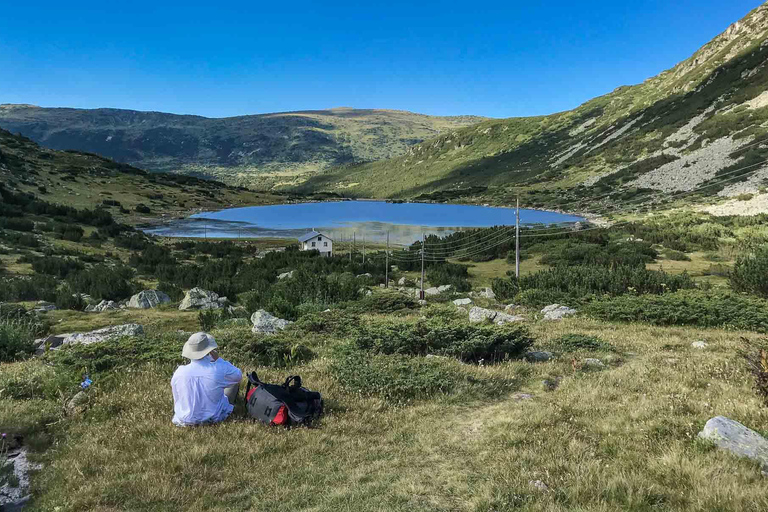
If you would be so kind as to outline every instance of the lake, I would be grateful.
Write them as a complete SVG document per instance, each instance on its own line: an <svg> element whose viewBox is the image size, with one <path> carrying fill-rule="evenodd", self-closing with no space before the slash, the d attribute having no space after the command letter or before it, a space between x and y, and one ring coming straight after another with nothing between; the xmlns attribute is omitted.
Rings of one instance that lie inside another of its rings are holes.
<svg viewBox="0 0 768 512"><path fill-rule="evenodd" d="M274 237L297 238L313 228L326 234L334 240L349 240L354 236L358 241L385 242L388 231L392 244L409 244L419 239L422 233L444 235L470 228L515 224L515 210L510 208L447 204L409 203L390 203L382 201L338 201L273 205L236 208L196 214L186 219L175 220L163 225L146 228L146 232L162 236L212 238L247 238ZM542 224L565 224L583 221L581 217L553 212L528 209L520 209L521 225Z"/></svg>

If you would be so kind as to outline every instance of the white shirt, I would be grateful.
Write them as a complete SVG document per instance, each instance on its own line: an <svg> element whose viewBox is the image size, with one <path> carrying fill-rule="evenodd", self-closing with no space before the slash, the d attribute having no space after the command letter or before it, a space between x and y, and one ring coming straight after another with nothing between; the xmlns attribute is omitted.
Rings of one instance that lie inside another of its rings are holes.
<svg viewBox="0 0 768 512"><path fill-rule="evenodd" d="M222 421L227 418L234 408L224 394L224 389L240 382L242 378L242 372L230 363L220 358L212 363L208 357L198 360L193 360L187 365L179 366L172 377L171 384L174 400L174 415L172 421L175 425L184 426Z"/></svg>

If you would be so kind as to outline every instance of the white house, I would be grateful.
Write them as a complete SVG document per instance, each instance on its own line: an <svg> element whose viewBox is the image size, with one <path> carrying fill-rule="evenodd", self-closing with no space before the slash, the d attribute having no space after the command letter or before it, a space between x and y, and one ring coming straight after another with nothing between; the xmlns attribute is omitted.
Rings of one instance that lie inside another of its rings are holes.
<svg viewBox="0 0 768 512"><path fill-rule="evenodd" d="M331 238L326 235L313 230L299 238L300 250L318 250L322 256L332 256L333 252L333 242Z"/></svg>

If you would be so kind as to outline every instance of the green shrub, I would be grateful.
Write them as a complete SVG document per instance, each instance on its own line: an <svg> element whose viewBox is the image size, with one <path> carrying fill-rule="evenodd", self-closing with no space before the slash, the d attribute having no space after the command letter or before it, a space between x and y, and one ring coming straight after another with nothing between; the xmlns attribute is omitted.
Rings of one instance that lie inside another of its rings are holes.
<svg viewBox="0 0 768 512"><path fill-rule="evenodd" d="M133 276L133 270L128 267L122 266L112 267L101 264L75 273L66 280L75 292L87 294L97 300L121 300L130 297L136 290L136 286L129 281Z"/></svg>
<svg viewBox="0 0 768 512"><path fill-rule="evenodd" d="M570 333L559 337L550 342L553 348L561 352L573 352L581 350L594 351L609 351L613 350L612 345L595 336Z"/></svg>
<svg viewBox="0 0 768 512"><path fill-rule="evenodd" d="M403 310L410 309L415 309L418 305L417 301L413 297L397 292L385 292L366 296L357 301L345 304L346 308L357 312L378 313L392 313Z"/></svg>
<svg viewBox="0 0 768 512"><path fill-rule="evenodd" d="M477 362L481 360L492 362L518 357L533 344L533 339L526 327L519 325L509 325L501 327L489 325L478 325L456 322L447 322L439 318L413 323L398 321L389 321L369 324L360 328L353 338L353 342L356 348L383 354L397 354L420 355L432 354L455 357L468 362Z"/></svg>
<svg viewBox="0 0 768 512"><path fill-rule="evenodd" d="M464 265L452 263L437 263L428 267L426 274L426 280L434 286L451 285L453 291L462 292L471 290L471 285L468 280L468 267Z"/></svg>
<svg viewBox="0 0 768 512"><path fill-rule="evenodd" d="M733 290L751 293L763 297L768 297L768 246L762 246L755 253L750 255L739 257L730 275L730 283Z"/></svg>
<svg viewBox="0 0 768 512"><path fill-rule="evenodd" d="M335 378L346 391L364 396L380 396L390 402L402 404L414 399L427 398L437 393L449 393L456 387L458 374L443 361L418 357L411 357L400 355L371 354L356 350L340 351L331 364L331 371Z"/></svg>
<svg viewBox="0 0 768 512"><path fill-rule="evenodd" d="M516 278L506 279L496 278L493 279L491 288L497 299L502 301L510 299L516 296L519 290L517 284Z"/></svg>
<svg viewBox="0 0 768 512"><path fill-rule="evenodd" d="M675 261L691 261L691 259L686 253L672 249L667 249L664 251L664 255L667 259Z"/></svg>
<svg viewBox="0 0 768 512"><path fill-rule="evenodd" d="M702 327L717 327L748 330L760 332L768 332L768 301L750 296L728 292L716 294L700 291L687 290L662 295L624 296L599 300L585 306L582 311L588 315L601 320L631 322L645 322L655 325L688 325Z"/></svg>
<svg viewBox="0 0 768 512"><path fill-rule="evenodd" d="M359 327L360 323L359 317L347 310L333 309L330 311L306 314L300 317L296 322L295 327L303 331L310 333L315 333L334 334L338 336L345 336L349 334Z"/></svg>
<svg viewBox="0 0 768 512"><path fill-rule="evenodd" d="M36 327L32 322L23 318L17 318L13 319L0 319L0 362L11 362L25 359L33 354L35 349L33 343L36 332Z"/></svg>
<svg viewBox="0 0 768 512"><path fill-rule="evenodd" d="M746 349L742 351L742 355L745 359L749 371L752 375L754 379L754 389L762 399L765 405L768 406L768 343L764 340L757 343L751 343L742 337L746 344Z"/></svg>
<svg viewBox="0 0 768 512"><path fill-rule="evenodd" d="M57 282L52 276L40 275L28 276L0 279L0 300L7 301L41 300L52 301L56 299Z"/></svg>
<svg viewBox="0 0 768 512"><path fill-rule="evenodd" d="M312 360L315 355L311 349L296 340L295 331L283 331L273 335L256 335L245 329L223 329L215 332L215 338L220 348L220 353L230 359L236 364L242 365L284 367L303 363Z"/></svg>
<svg viewBox="0 0 768 512"><path fill-rule="evenodd" d="M221 320L221 316L218 310L206 309L198 311L198 321L201 331L208 332L212 330L217 323Z"/></svg>

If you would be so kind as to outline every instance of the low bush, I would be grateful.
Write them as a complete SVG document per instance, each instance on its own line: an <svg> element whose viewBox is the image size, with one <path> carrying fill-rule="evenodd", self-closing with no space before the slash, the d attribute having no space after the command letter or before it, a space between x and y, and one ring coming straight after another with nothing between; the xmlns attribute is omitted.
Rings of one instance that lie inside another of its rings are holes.
<svg viewBox="0 0 768 512"><path fill-rule="evenodd" d="M494 278L491 284L491 287L497 299L502 301L510 299L516 296L519 290L516 279L514 278L508 279Z"/></svg>
<svg viewBox="0 0 768 512"><path fill-rule="evenodd" d="M332 309L331 311L305 314L298 319L294 327L308 333L314 333L333 334L339 336L345 336L355 331L360 325L360 318L349 310L337 309Z"/></svg>
<svg viewBox="0 0 768 512"><path fill-rule="evenodd" d="M215 338L223 353L236 364L243 365L284 367L303 363L312 360L316 354L305 345L296 341L294 331L283 331L274 335L265 336L252 334L249 330L240 328L238 329L223 329L215 333ZM246 372L250 368L243 368Z"/></svg>
<svg viewBox="0 0 768 512"><path fill-rule="evenodd" d="M56 298L57 281L52 276L42 275L26 276L0 279L0 300L5 301L20 301L37 300L54 301Z"/></svg>
<svg viewBox="0 0 768 512"><path fill-rule="evenodd" d="M105 265L96 265L90 268L77 272L71 276L67 280L75 292L87 294L95 299L114 300L121 300L130 297L136 290L136 286L129 280L134 276L131 268L122 266L112 267Z"/></svg>
<svg viewBox="0 0 768 512"><path fill-rule="evenodd" d="M30 232L34 230L35 226L34 222L26 219L14 217L0 217L0 228L17 231L26 232Z"/></svg>
<svg viewBox="0 0 768 512"><path fill-rule="evenodd" d="M672 249L667 249L664 251L664 255L667 259L675 261L691 261L691 259L686 253Z"/></svg>
<svg viewBox="0 0 768 512"><path fill-rule="evenodd" d="M476 325L458 322L446 322L439 318L413 323L398 321L377 322L361 327L354 336L353 343L359 349L381 354L436 355L450 356L469 362L487 361L494 362L518 357L533 344L533 339L526 327L518 325L501 327L486 325Z"/></svg>
<svg viewBox="0 0 768 512"><path fill-rule="evenodd" d="M11 362L25 359L33 354L35 349L33 343L36 333L36 327L33 322L24 318L9 318L5 319L0 319L0 362Z"/></svg>
<svg viewBox="0 0 768 512"><path fill-rule="evenodd" d="M609 351L613 350L612 345L595 336L586 335L571 333L559 337L549 342L555 350L566 353L570 352L574 352L582 350L591 351Z"/></svg>
<svg viewBox="0 0 768 512"><path fill-rule="evenodd" d="M730 275L730 282L732 290L751 293L763 297L768 297L768 246L761 247L752 254L739 257L736 262Z"/></svg>
<svg viewBox="0 0 768 512"><path fill-rule="evenodd" d="M764 340L758 343L751 343L747 340L743 339L746 344L746 349L742 351L742 355L745 359L749 371L752 375L754 379L754 389L762 399L765 405L768 406L768 343Z"/></svg>
<svg viewBox="0 0 768 512"><path fill-rule="evenodd" d="M655 325L688 325L700 327L717 327L748 330L759 332L768 332L768 301L746 295L726 292L716 293L687 290L669 294L633 296L629 295L596 301L585 306L582 311L594 318L611 321L636 322L645 322Z"/></svg>
<svg viewBox="0 0 768 512"><path fill-rule="evenodd" d="M398 292L383 293L368 295L357 301L345 303L346 309L364 313L393 313L398 311L417 308L418 304L415 298L403 294Z"/></svg>
<svg viewBox="0 0 768 512"><path fill-rule="evenodd" d="M452 286L453 291L462 292L471 290L471 286L468 280L468 267L464 265L452 263L438 263L428 267L426 274L426 281L435 286L448 285Z"/></svg>

